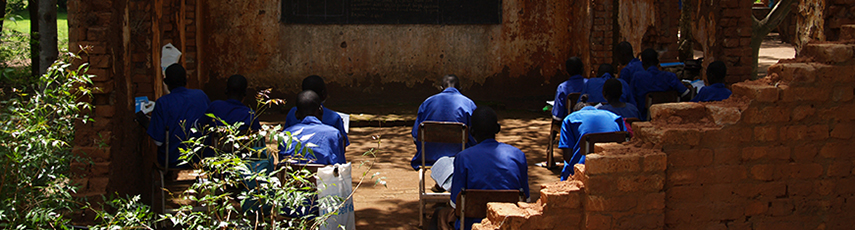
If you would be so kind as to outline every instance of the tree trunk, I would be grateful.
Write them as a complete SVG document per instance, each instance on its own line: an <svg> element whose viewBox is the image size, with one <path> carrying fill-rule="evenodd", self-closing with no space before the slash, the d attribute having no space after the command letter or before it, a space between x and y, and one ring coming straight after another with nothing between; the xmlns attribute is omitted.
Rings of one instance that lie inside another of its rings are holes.
<svg viewBox="0 0 855 230"><path fill-rule="evenodd" d="M780 24L789 13L795 0L781 0L775 2L775 5L767 16L763 20L759 20L752 15L752 32L751 43L750 45L752 49L752 64L753 68L752 75L752 79L757 79L758 68L759 50L763 40L770 32Z"/></svg>
<svg viewBox="0 0 855 230"><path fill-rule="evenodd" d="M39 11L38 17L39 23L39 44L40 48L39 57L39 74L41 75L46 73L48 68L55 62L58 56L57 31L57 5L56 0L40 0L38 5Z"/></svg>
<svg viewBox="0 0 855 230"><path fill-rule="evenodd" d="M38 0L28 0L28 6L27 6L30 16L31 21L30 32L30 45L31 53L30 51L31 67L31 73L33 77L38 76L39 72L39 51L40 47L38 43L39 43L39 20L37 20L38 14Z"/></svg>
<svg viewBox="0 0 855 230"><path fill-rule="evenodd" d="M678 44L678 58L684 62L688 60L692 60L694 56L694 43L693 34L691 26L691 14L694 7L691 5L695 1L682 1L682 5L680 21L680 36Z"/></svg>

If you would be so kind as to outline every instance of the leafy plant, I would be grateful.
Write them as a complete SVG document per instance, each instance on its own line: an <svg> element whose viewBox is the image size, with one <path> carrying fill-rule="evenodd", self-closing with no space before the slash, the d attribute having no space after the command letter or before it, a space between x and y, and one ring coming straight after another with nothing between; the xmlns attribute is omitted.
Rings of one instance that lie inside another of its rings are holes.
<svg viewBox="0 0 855 230"><path fill-rule="evenodd" d="M71 142L74 136L74 122L86 122L91 120L80 110L92 108L88 103L79 101L78 98L89 94L90 76L85 74L87 65L72 69L70 59L77 57L72 54L67 54L50 67L47 74L35 78L32 82L24 81L1 85L0 92L0 152L3 156L0 160L0 228L29 229L64 228L68 221L68 213L77 209L80 203L71 196L76 191L76 187L72 182L71 163L82 161L71 153Z"/></svg>

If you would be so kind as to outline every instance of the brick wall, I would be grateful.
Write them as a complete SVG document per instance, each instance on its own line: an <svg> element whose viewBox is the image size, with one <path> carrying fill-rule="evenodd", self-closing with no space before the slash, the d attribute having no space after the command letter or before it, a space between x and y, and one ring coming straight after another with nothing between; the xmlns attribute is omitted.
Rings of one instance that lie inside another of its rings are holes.
<svg viewBox="0 0 855 230"><path fill-rule="evenodd" d="M753 68L752 66L750 42L752 31L752 1L728 0L696 0L691 6L695 7L691 25L693 32L693 37L700 46L704 53L704 66L716 60L724 61L728 68L728 75L725 80L728 85L750 79Z"/></svg>
<svg viewBox="0 0 855 230"><path fill-rule="evenodd" d="M853 138L855 106L855 43L814 43L807 45L797 59L783 61L770 67L767 78L733 84L733 97L723 102L705 103L679 103L655 105L651 108L652 122L634 123L635 137L629 144L598 144L596 153L588 155L585 166L577 165L576 174L570 181L545 185L540 198L535 204L490 204L488 217L475 229L847 229L855 224L855 155ZM565 224L551 220L569 220Z"/></svg>
<svg viewBox="0 0 855 230"><path fill-rule="evenodd" d="M827 40L832 41L836 41L840 39L841 28L845 25L855 24L855 1L847 0L826 0L826 7L823 14L825 18L824 32Z"/></svg>

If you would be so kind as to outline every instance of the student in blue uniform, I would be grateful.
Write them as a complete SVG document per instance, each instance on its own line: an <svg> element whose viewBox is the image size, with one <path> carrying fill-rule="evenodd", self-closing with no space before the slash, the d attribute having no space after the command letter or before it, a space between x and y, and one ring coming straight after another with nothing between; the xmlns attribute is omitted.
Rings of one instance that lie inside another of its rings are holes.
<svg viewBox="0 0 855 230"><path fill-rule="evenodd" d="M646 94L652 92L677 91L680 96L684 97L690 93L690 90L678 79L674 73L659 70L658 65L659 65L658 54L654 49L646 49L641 54L643 66L648 70L635 73L631 83L632 89L640 115L640 120L647 120Z"/></svg>
<svg viewBox="0 0 855 230"><path fill-rule="evenodd" d="M329 125L340 131L340 133L344 140L344 147L349 146L349 139L344 126L343 121L340 115L334 111L327 108L323 107L324 112L322 117L320 119L322 123ZM328 93L326 89L324 80L320 76L312 75L305 78L302 82L302 91L309 90L314 91L320 97L322 107L328 97ZM285 125L286 128L301 122L296 115L297 108L295 105L289 112L286 117L286 121Z"/></svg>
<svg viewBox="0 0 855 230"><path fill-rule="evenodd" d="M555 95L552 111L552 115L555 120L561 120L568 114L566 102L567 98L570 93L577 93L582 92L585 87L586 80L582 75L584 72L584 65L581 59L577 57L570 57L565 63L565 67L567 72L571 77L566 81L558 85Z"/></svg>
<svg viewBox="0 0 855 230"><path fill-rule="evenodd" d="M345 148L343 144L343 138L340 133L336 128L322 123L318 118L323 116L324 110L321 105L321 97L312 90L307 90L297 94L297 108L296 115L298 119L301 119L301 123L293 125L282 131L285 132L290 132L295 140L300 140L304 149L311 144L315 147L310 147L314 153L310 155L307 150L304 156L302 148L295 151L296 146L295 141L289 148L285 148L286 140L279 144L279 156L280 161L291 158L295 161L302 163L308 162L318 164L329 165L346 163L345 155Z"/></svg>
<svg viewBox="0 0 855 230"><path fill-rule="evenodd" d="M637 58L635 56L632 45L625 41L621 41L617 47L618 57L620 64L624 66L620 73L619 78L623 80L627 83L631 83L633 75L636 72L645 71L641 61Z"/></svg>
<svg viewBox="0 0 855 230"><path fill-rule="evenodd" d="M462 189L475 189L498 190L510 189L515 190L522 189L529 198L529 188L526 157L524 153L516 147L495 141L495 136L500 130L496 114L490 107L480 106L473 113L471 131L478 144L457 154L454 160L454 171L451 189L451 203L455 204L458 195ZM481 219L468 218L461 227L459 219L455 221L455 229L471 229L472 224L481 222Z"/></svg>
<svg viewBox="0 0 855 230"><path fill-rule="evenodd" d="M207 96L202 90L185 88L187 80L186 75L186 70L179 64L173 64L166 69L164 82L167 86L169 93L157 99L155 106L151 114L151 119L147 129L148 135L154 140L158 147L158 162L163 162L167 160L170 168L181 167L186 167L186 165L178 166L180 153L179 147L186 148L181 142L187 140L191 137L197 137L201 136L201 132L192 134L191 129L208 108L209 100ZM166 139L165 132L168 127L169 131L169 146L164 146ZM169 150L169 159L164 159L166 158L165 151Z"/></svg>
<svg viewBox="0 0 855 230"><path fill-rule="evenodd" d="M239 130L247 130L249 129L257 131L261 128L255 112L251 109L243 104L242 101L246 95L247 79L241 75L233 75L228 78L226 86L226 92L227 100L217 100L211 103L205 113L212 114L226 123L230 124L234 124L238 122L243 122L243 125L239 127ZM215 125L219 126L225 124L207 116L203 116L201 120L203 124Z"/></svg>
<svg viewBox="0 0 855 230"><path fill-rule="evenodd" d="M638 118L639 114L638 109L633 105L629 103L622 102L619 98L621 97L624 84L617 79L608 79L604 84L602 93L608 102L608 104L600 106L598 109L607 110L616 114L624 118Z"/></svg>
<svg viewBox="0 0 855 230"><path fill-rule="evenodd" d="M418 132L419 126L422 122L428 121L460 122L466 124L469 128L472 111L476 108L475 103L467 97L463 95L458 91L459 83L459 78L454 75L446 75L440 79L443 89L441 93L432 96L425 100L419 107L417 118L413 126L412 133L412 137L417 151L411 162L412 169L417 170L421 163L421 147L422 143L418 140ZM438 159L442 157L449 157L455 155L462 150L459 144L443 143L428 143L425 147L431 154L426 156L426 165L431 166ZM470 143L465 147L468 147L475 144L474 139L470 136Z"/></svg>
<svg viewBox="0 0 855 230"><path fill-rule="evenodd" d="M589 94L588 101L590 103L604 103L608 101L603 95L604 83L610 79L614 79L613 74L614 69L612 65L608 64L601 64L598 69L598 77L588 79L582 92L582 94ZM622 102L633 104L636 103L631 92L628 84L620 79L615 79L624 86L623 89L625 89L617 99Z"/></svg>
<svg viewBox="0 0 855 230"><path fill-rule="evenodd" d="M700 89L700 92L690 101L695 102L700 102L721 101L729 98L732 93L731 90L727 89L724 84L724 81L727 71L725 63L721 61L714 61L707 66L707 81L709 85Z"/></svg>
<svg viewBox="0 0 855 230"><path fill-rule="evenodd" d="M623 119L619 116L607 110L598 110L592 106L588 106L581 102L578 107L582 108L570 114L563 120L559 142L559 148L563 150L565 156L572 154L571 161L564 161L564 167L561 173L560 180L565 181L568 177L574 173L574 164L584 164L585 158L585 154L582 149L581 137L586 134L591 133L613 132L618 131L625 131Z"/></svg>

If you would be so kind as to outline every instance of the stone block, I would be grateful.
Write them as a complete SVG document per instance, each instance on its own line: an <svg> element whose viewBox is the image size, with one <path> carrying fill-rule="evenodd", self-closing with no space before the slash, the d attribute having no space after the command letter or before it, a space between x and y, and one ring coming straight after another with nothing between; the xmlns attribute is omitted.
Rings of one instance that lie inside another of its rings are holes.
<svg viewBox="0 0 855 230"><path fill-rule="evenodd" d="M585 202L584 206L586 212L604 212L627 211L631 210L636 207L640 196L636 194L629 194L624 196L601 196L589 195L585 197Z"/></svg>
<svg viewBox="0 0 855 230"><path fill-rule="evenodd" d="M714 164L719 165L732 165L741 163L741 152L739 148L733 147L727 147L723 148L719 148L714 150Z"/></svg>
<svg viewBox="0 0 855 230"><path fill-rule="evenodd" d="M849 161L832 161L828 167L828 169L826 175L830 177L839 177L848 176L852 175L853 162Z"/></svg>
<svg viewBox="0 0 855 230"><path fill-rule="evenodd" d="M705 106L709 115L710 115L713 121L718 125L732 125L737 123L741 118L741 112L739 108L732 106L726 106L710 104Z"/></svg>
<svg viewBox="0 0 855 230"><path fill-rule="evenodd" d="M671 151L667 154L668 158L667 161L670 167L689 167L708 166L713 163L714 155L712 149L692 149L688 150L679 150Z"/></svg>
<svg viewBox="0 0 855 230"><path fill-rule="evenodd" d="M765 161L770 160L787 160L791 158L791 148L788 146L757 146L753 147L747 147L743 148L742 153L743 160L747 161L756 160L761 160Z"/></svg>
<svg viewBox="0 0 855 230"><path fill-rule="evenodd" d="M487 218L492 222L499 223L503 223L508 225L509 229L521 229L525 221L527 213L526 211L520 208L516 204L510 203L487 203Z"/></svg>
<svg viewBox="0 0 855 230"><path fill-rule="evenodd" d="M751 178L762 181L769 181L778 180L783 177L782 173L778 165L774 164L759 164L751 167Z"/></svg>
<svg viewBox="0 0 855 230"><path fill-rule="evenodd" d="M809 43L798 53L797 57L811 57L814 61L822 63L841 63L855 58L855 45L849 44L820 43L819 43Z"/></svg>
<svg viewBox="0 0 855 230"><path fill-rule="evenodd" d="M95 109L95 115L99 117L106 118L110 118L114 116L115 114L115 107L110 105L97 105Z"/></svg>
<svg viewBox="0 0 855 230"><path fill-rule="evenodd" d="M840 29L840 40L855 40L855 25L842 25Z"/></svg>
<svg viewBox="0 0 855 230"><path fill-rule="evenodd" d="M765 142L774 141L778 139L778 136L779 132L778 127L773 125L768 125L770 126L758 126L754 128L754 137L756 141Z"/></svg>
<svg viewBox="0 0 855 230"><path fill-rule="evenodd" d="M681 103L677 103L655 104L651 106L650 110L651 116L651 120L661 120L665 121L668 118L673 116L682 118L682 120L689 121L697 121L703 119L706 115L706 109L704 105L698 103L685 102Z"/></svg>
<svg viewBox="0 0 855 230"><path fill-rule="evenodd" d="M848 86L838 86L833 89L832 95L832 99L835 101L844 102L848 102L852 100L855 95L855 87L854 89L852 85Z"/></svg>
<svg viewBox="0 0 855 230"><path fill-rule="evenodd" d="M667 159L666 154L662 153L657 153L655 154L649 154L644 156L642 160L643 160L643 165L642 170L645 172L664 172L667 167Z"/></svg>
<svg viewBox="0 0 855 230"><path fill-rule="evenodd" d="M612 223L613 221L611 217L602 214L592 213L586 213L585 218L584 224L585 228L583 229L592 230L605 230L612 229Z"/></svg>
<svg viewBox="0 0 855 230"><path fill-rule="evenodd" d="M806 101L824 102L830 100L831 89L827 88L818 87L811 87L791 86L781 92L782 93L781 100L785 102Z"/></svg>
<svg viewBox="0 0 855 230"><path fill-rule="evenodd" d="M803 63L799 62L797 63L778 63L770 66L768 70L769 74L776 73L783 80L791 84L798 84L811 83L815 81L817 76L816 76L815 72L817 69L813 63Z"/></svg>
<svg viewBox="0 0 855 230"><path fill-rule="evenodd" d="M842 123L836 123L830 133L830 136L834 138L848 140L852 138L853 136L853 132L855 132L855 123L850 122L846 122Z"/></svg>
<svg viewBox="0 0 855 230"><path fill-rule="evenodd" d="M751 82L741 82L732 85L733 93L734 96L743 96L756 100L760 102L774 102L778 100L778 95L779 91L777 87L770 85L763 84Z"/></svg>
<svg viewBox="0 0 855 230"><path fill-rule="evenodd" d="M586 156L586 173L589 175L593 175L617 173L636 172L641 172L641 167L640 162L642 157L638 155L624 155L616 156L596 154L590 154Z"/></svg>

